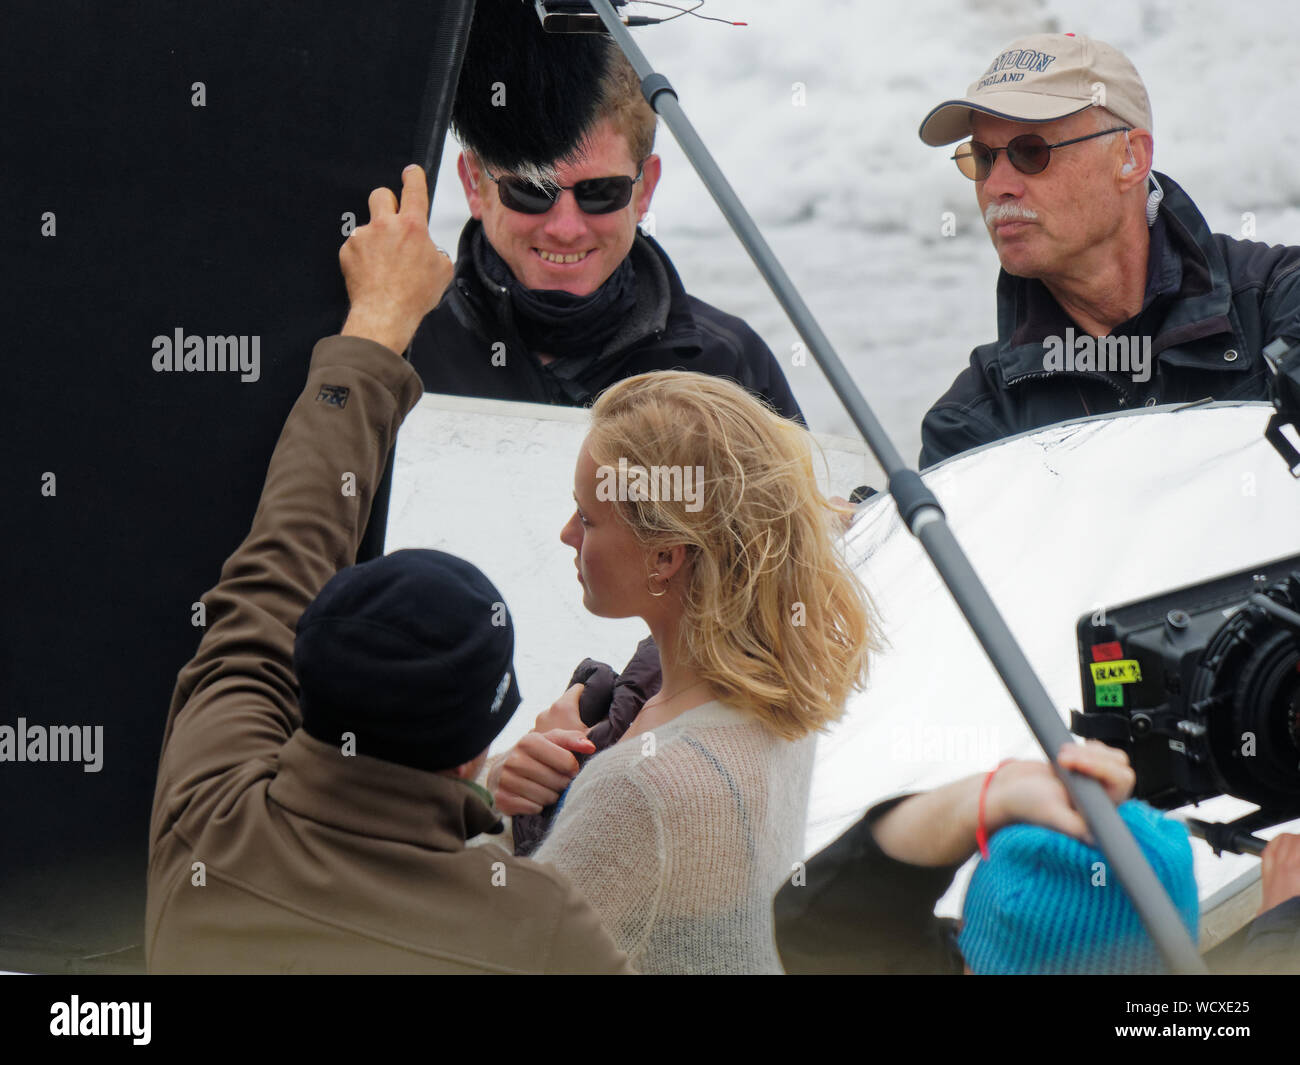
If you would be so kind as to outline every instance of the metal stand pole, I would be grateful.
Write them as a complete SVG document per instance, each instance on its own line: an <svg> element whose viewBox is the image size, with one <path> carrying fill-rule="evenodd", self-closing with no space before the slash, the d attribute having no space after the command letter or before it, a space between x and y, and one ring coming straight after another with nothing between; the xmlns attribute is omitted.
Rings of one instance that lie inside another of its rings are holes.
<svg viewBox="0 0 1300 1065"><path fill-rule="evenodd" d="M416 158L425 169L429 202L432 204L445 141L469 34L475 10L475 0L440 0L433 52L428 83L416 137Z"/></svg>
<svg viewBox="0 0 1300 1065"><path fill-rule="evenodd" d="M476 0L442 0L443 7L439 14L424 101L416 132L414 157L424 166L428 199L431 210L452 107L475 7ZM357 562L383 556L394 468L395 446L389 453L384 473L377 487L374 502L357 554Z"/></svg>

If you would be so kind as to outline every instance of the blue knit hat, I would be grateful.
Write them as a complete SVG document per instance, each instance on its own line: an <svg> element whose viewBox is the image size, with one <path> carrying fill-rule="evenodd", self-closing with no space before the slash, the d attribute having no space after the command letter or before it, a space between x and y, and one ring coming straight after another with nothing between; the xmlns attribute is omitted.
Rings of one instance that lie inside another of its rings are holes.
<svg viewBox="0 0 1300 1065"><path fill-rule="evenodd" d="M1060 832L1034 825L1016 824L996 832L989 844L989 857L977 865L966 894L959 946L970 970L977 974L1105 973L1165 972L1164 964L1130 900L1101 851ZM1142 802L1128 801L1119 807L1120 814L1173 901L1194 942L1197 938L1198 896L1190 844L1185 827Z"/></svg>

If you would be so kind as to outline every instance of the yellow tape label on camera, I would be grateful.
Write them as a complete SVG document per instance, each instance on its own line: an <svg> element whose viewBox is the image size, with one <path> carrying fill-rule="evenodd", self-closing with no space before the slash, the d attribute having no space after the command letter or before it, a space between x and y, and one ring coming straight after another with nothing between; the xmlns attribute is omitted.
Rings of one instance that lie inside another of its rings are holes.
<svg viewBox="0 0 1300 1065"><path fill-rule="evenodd" d="M1140 682L1142 678L1138 661L1134 659L1115 660L1091 663L1089 668L1095 685L1127 684Z"/></svg>

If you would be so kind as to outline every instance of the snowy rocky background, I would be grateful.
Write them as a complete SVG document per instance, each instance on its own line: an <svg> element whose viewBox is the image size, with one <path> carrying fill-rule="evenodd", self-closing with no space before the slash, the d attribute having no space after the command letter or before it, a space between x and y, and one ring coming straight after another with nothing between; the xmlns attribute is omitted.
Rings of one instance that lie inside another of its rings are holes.
<svg viewBox="0 0 1300 1065"><path fill-rule="evenodd" d="M1152 102L1157 167L1185 187L1215 230L1239 236L1244 212L1255 214L1256 240L1300 244L1300 10L1289 0L1253 0L1248 4L1182 0L709 0L702 13L750 23L738 29L689 17L634 33L651 62L674 83L687 113L760 226L905 457L916 460L921 416L967 363L971 348L995 336L994 296L997 262L976 208L974 189L949 160L950 150L928 148L915 135L922 118L937 102L961 95L1007 42L1031 32L1079 32L1107 41L1129 54L1147 84ZM852 434L852 425L815 365L791 366L796 334L662 122L657 146L665 171L654 201L655 231L693 293L749 321L781 359L813 430ZM440 243L449 247L468 214L454 169L457 147L448 142L431 224ZM956 216L956 235L941 236L942 217L949 210ZM804 86L805 106L794 105L796 82Z"/></svg>

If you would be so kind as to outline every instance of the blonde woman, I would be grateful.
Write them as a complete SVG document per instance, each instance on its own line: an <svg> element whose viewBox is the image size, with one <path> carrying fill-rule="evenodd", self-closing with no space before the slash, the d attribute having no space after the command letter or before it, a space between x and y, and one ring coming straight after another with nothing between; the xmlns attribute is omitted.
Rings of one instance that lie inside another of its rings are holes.
<svg viewBox="0 0 1300 1065"><path fill-rule="evenodd" d="M577 885L641 972L780 972L772 931L772 896L801 857L815 733L838 717L849 692L863 682L874 631L864 590L838 554L838 517L816 486L808 431L778 416L731 381L671 370L633 377L614 385L599 397L575 472L575 511L561 537L573 549L586 607L598 616L644 618L660 650L663 682L621 739L579 768L573 753L592 750L581 731L559 729L528 735L494 771L492 782L505 812L537 812L568 785L561 808L534 858L554 865Z"/></svg>

